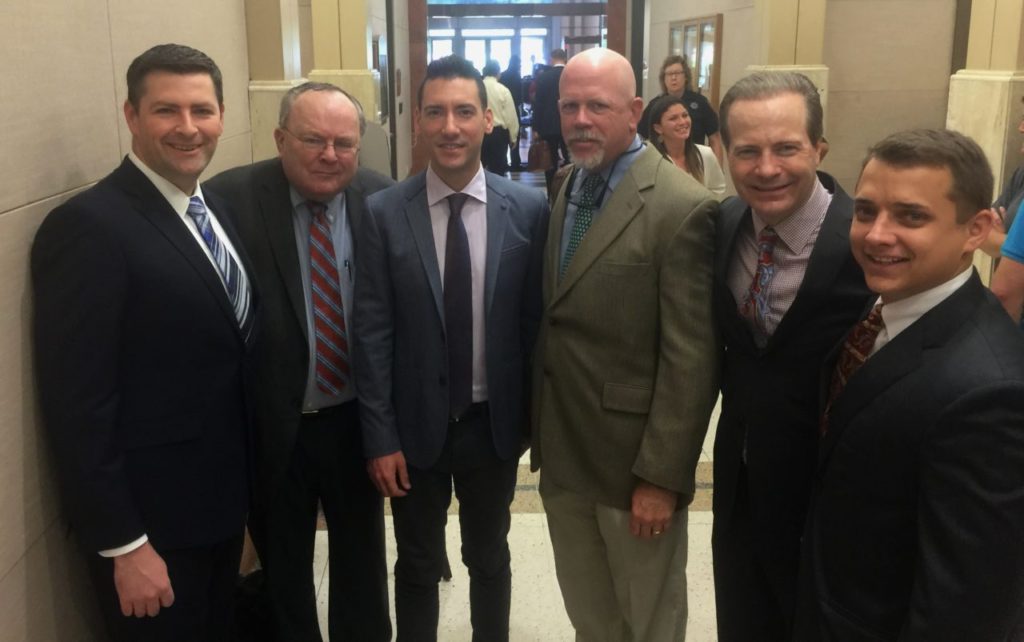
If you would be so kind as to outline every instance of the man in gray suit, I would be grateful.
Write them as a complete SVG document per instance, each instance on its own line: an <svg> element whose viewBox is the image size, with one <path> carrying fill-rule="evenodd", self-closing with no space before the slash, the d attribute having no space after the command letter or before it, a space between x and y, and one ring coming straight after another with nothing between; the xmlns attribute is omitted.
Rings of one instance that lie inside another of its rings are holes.
<svg viewBox="0 0 1024 642"><path fill-rule="evenodd" d="M539 323L541 258L548 218L544 195L482 170L480 158L482 140L492 122L482 78L466 60L452 56L431 63L418 93L417 133L431 154L428 170L370 198L360 233L354 326L356 363L365 452L373 480L382 494L391 498L398 549L395 576L398 640L435 640L438 618L438 581L444 567L444 528L453 485L458 498L463 560L469 569L473 639L497 642L508 639L511 578L507 537L518 459L525 441L527 364Z"/></svg>
<svg viewBox="0 0 1024 642"><path fill-rule="evenodd" d="M360 103L333 84L305 83L290 90L283 98L275 137L280 157L224 172L205 184L233 206L242 240L254 263L255 275L266 296L261 334L258 339L254 378L257 429L258 487L248 525L263 565L280 640L321 640L316 609L312 565L318 501L322 504L329 530L329 631L331 640L385 641L391 638L387 593L382 500L366 476L349 349L355 250L353 239L363 217L365 196L394 183L387 177L358 167L358 151L365 123Z"/></svg>
<svg viewBox="0 0 1024 642"><path fill-rule="evenodd" d="M715 397L718 354L711 305L714 220L718 206L711 193L651 147L644 147L635 130L642 108L628 60L610 50L590 49L571 58L561 77L559 106L563 133L577 168L561 188L554 205L544 267L545 320L541 326L533 384L533 464L542 468L540 489L548 519L560 587L578 640L682 640L686 619L686 507L693 496L695 470Z"/></svg>

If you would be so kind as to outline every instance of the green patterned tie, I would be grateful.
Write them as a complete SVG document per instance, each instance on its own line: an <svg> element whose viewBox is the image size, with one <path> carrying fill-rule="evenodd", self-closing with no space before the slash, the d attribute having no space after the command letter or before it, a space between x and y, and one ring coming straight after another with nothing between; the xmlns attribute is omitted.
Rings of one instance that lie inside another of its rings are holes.
<svg viewBox="0 0 1024 642"><path fill-rule="evenodd" d="M559 276L563 277L583 238L591 225L599 189L603 181L600 174L595 173L587 176L582 185L580 192L579 202L576 209L575 218L565 253L562 260Z"/></svg>

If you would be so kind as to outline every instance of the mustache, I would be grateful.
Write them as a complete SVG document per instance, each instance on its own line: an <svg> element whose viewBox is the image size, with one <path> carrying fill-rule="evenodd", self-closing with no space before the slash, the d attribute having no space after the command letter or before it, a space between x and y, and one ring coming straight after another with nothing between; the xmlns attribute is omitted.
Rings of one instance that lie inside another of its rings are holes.
<svg viewBox="0 0 1024 642"><path fill-rule="evenodd" d="M578 142L591 142L604 143L605 141L604 137L599 135L595 132L588 130L576 130L566 141L567 144Z"/></svg>

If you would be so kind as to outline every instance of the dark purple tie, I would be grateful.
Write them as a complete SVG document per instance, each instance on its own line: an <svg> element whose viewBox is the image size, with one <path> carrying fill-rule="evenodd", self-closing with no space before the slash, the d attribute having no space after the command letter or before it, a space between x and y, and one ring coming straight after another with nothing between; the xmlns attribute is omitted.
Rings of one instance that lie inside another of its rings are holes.
<svg viewBox="0 0 1024 642"><path fill-rule="evenodd" d="M448 197L450 213L447 229L444 282L444 305L449 381L450 405L449 414L453 417L460 417L472 403L472 371L473 351L472 286L469 242L461 214L468 195L456 192Z"/></svg>

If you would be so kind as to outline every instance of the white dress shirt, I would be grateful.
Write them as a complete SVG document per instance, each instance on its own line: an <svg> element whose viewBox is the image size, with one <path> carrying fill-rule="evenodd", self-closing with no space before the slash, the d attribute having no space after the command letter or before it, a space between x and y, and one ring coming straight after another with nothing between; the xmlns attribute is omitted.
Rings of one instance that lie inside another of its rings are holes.
<svg viewBox="0 0 1024 642"><path fill-rule="evenodd" d="M488 400L486 377L484 295L487 245L487 190L484 170L481 165L477 173L460 192L469 196L462 209L461 216L467 234L470 252L472 299L473 338L472 397L473 403ZM428 166L426 173L427 199L441 280L444 284L445 258L447 239L447 227L450 214L447 197L455 192Z"/></svg>
<svg viewBox="0 0 1024 642"><path fill-rule="evenodd" d="M968 281L973 273L973 268L969 267L948 281L925 291L895 302L884 304L881 310L884 326L879 333L869 356L874 354L929 311L954 293ZM881 302L881 298L876 303Z"/></svg>

